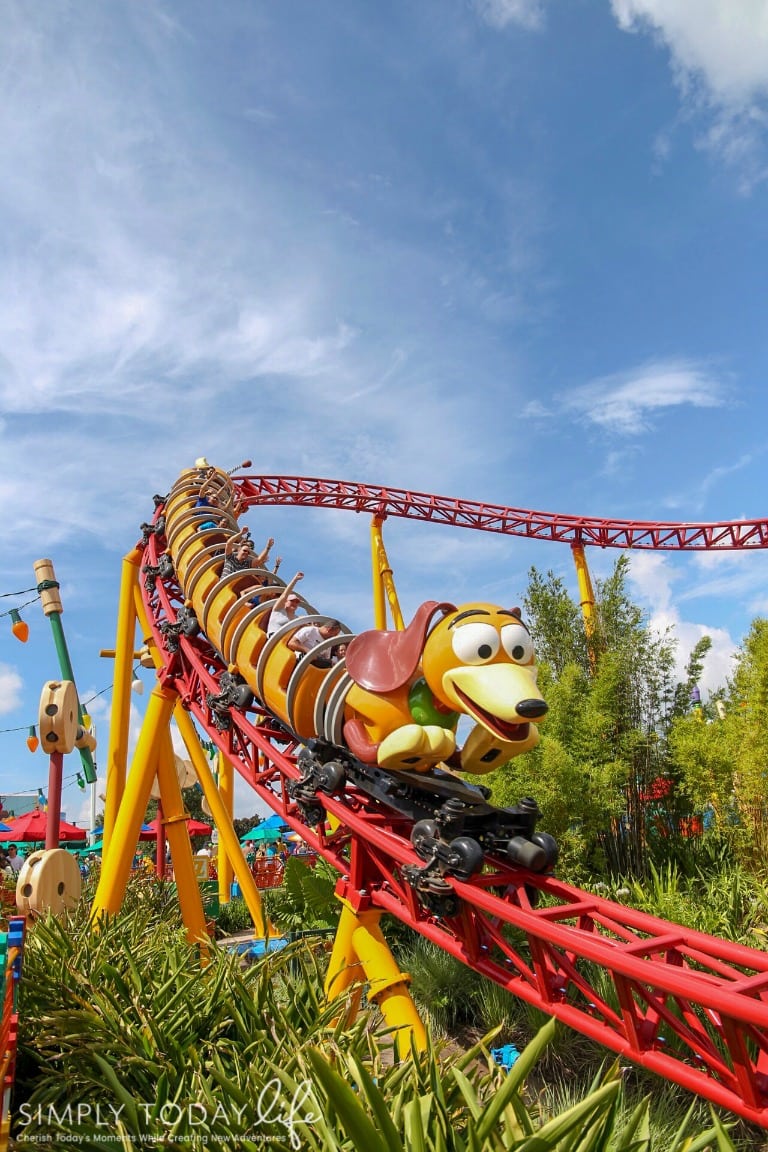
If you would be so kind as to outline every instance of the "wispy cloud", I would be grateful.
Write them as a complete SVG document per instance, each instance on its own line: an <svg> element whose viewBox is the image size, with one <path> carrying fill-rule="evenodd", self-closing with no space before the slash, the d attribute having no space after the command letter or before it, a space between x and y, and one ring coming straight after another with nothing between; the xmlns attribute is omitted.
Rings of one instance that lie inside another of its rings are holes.
<svg viewBox="0 0 768 1152"><path fill-rule="evenodd" d="M544 8L542 0L474 0L474 5L482 19L492 26L502 28L513 23L530 30L536 30L542 27L544 22Z"/></svg>
<svg viewBox="0 0 768 1152"><path fill-rule="evenodd" d="M725 403L725 388L705 366L683 360L650 363L633 370L604 377L560 397L562 405L585 422L599 426L609 432L622 435L638 435L652 428L653 415L664 409L682 406L705 408L719 407Z"/></svg>
<svg viewBox="0 0 768 1152"><path fill-rule="evenodd" d="M683 508L688 509L696 509L704 507L707 499L711 492L715 489L728 477L734 475L751 466L753 458L750 454L745 454L731 464L720 465L710 470L700 481L694 490L690 490L667 497L663 503L669 509Z"/></svg>
<svg viewBox="0 0 768 1152"><path fill-rule="evenodd" d="M692 111L705 109L709 114L710 124L699 139L700 145L713 151L740 175L742 186L746 191L765 178L768 171L764 156L766 123L765 104L768 93L768 14L763 0L611 0L613 12L620 28L628 32L648 31L669 50L674 77L686 106Z"/></svg>

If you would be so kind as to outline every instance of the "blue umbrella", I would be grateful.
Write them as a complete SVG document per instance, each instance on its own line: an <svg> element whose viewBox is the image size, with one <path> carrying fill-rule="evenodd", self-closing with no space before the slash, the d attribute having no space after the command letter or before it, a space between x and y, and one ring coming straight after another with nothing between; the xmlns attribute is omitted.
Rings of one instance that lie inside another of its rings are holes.
<svg viewBox="0 0 768 1152"><path fill-rule="evenodd" d="M281 816L275 813L264 820L256 827L262 828L277 829L281 829L286 827L284 820Z"/></svg>

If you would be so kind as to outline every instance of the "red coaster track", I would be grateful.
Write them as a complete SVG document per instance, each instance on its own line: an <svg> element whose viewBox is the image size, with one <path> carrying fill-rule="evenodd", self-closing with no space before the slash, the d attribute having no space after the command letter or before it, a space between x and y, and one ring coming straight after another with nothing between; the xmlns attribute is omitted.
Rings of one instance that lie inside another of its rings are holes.
<svg viewBox="0 0 768 1152"><path fill-rule="evenodd" d="M246 713L233 706L224 721L210 706L225 665L202 635L192 638L173 628L186 596L174 578L146 580L141 594L157 648L164 661L158 677L177 692L208 738L228 757L255 792L340 873L339 891L357 909L381 907L472 968L605 1047L764 1128L768 1128L768 954L697 933L490 857L484 872L465 882L449 878L456 906L437 915L425 906L403 874L404 866L421 864L409 841L410 822L352 786L337 796L318 794L318 802L334 820L305 825L286 786L298 777L298 740L257 704ZM236 481L245 505L296 505L339 508L582 545L671 549L768 547L768 521L698 524L629 523L549 515L340 481L284 477L249 477ZM159 503L155 513L156 531L145 532L144 563L156 567L165 547ZM548 898L546 907L536 904L537 889Z"/></svg>
<svg viewBox="0 0 768 1152"><path fill-rule="evenodd" d="M606 548L691 551L722 549L729 550L768 548L768 519L707 523L650 522L600 519L532 511L438 496L387 487L325 479L278 476L254 476L237 481L246 505L285 505L345 509L383 517L388 516L542 540Z"/></svg>

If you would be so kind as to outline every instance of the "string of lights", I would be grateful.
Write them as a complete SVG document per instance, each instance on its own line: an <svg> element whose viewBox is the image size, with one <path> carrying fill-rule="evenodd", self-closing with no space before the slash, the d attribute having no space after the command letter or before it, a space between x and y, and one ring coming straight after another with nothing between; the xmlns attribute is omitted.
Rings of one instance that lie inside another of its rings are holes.
<svg viewBox="0 0 768 1152"><path fill-rule="evenodd" d="M0 612L0 617L11 616L15 613L19 612L23 609L36 602L41 598L38 595L13 608L3 612Z"/></svg>
<svg viewBox="0 0 768 1152"><path fill-rule="evenodd" d="M41 787L33 787L29 788L22 788L14 791L12 796L36 796L44 800L44 789ZM64 787L76 783L79 788L83 789L85 783L79 771L64 777L62 783ZM83 780L82 787L78 780ZM6 790L6 795L10 793Z"/></svg>
<svg viewBox="0 0 768 1152"><path fill-rule="evenodd" d="M0 613L0 618L9 616L11 620L11 630L14 636L22 643L26 643L29 637L29 625L20 617L21 610L41 599L42 588L40 585L19 591L0 594L0 599L20 597L31 592L38 593L31 599L8 610Z"/></svg>
<svg viewBox="0 0 768 1152"><path fill-rule="evenodd" d="M114 684L112 683L95 693L82 703L84 708L92 702L113 688ZM16 733L22 731L28 730L36 725L25 724L12 728L0 729L0 734Z"/></svg>

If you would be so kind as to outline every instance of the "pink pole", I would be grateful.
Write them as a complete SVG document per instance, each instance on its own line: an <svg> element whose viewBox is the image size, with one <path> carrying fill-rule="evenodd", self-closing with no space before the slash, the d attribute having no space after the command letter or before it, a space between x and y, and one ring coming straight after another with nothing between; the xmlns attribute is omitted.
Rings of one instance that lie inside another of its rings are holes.
<svg viewBox="0 0 768 1152"><path fill-rule="evenodd" d="M59 842L63 763L63 752L52 752L50 756L48 790L48 807L45 844L46 850L58 848Z"/></svg>
<svg viewBox="0 0 768 1152"><path fill-rule="evenodd" d="M158 802L156 819L157 827L156 852L156 874L159 879L163 879L165 876L166 864L165 866L166 844L165 826L163 820L163 815L162 804Z"/></svg>

